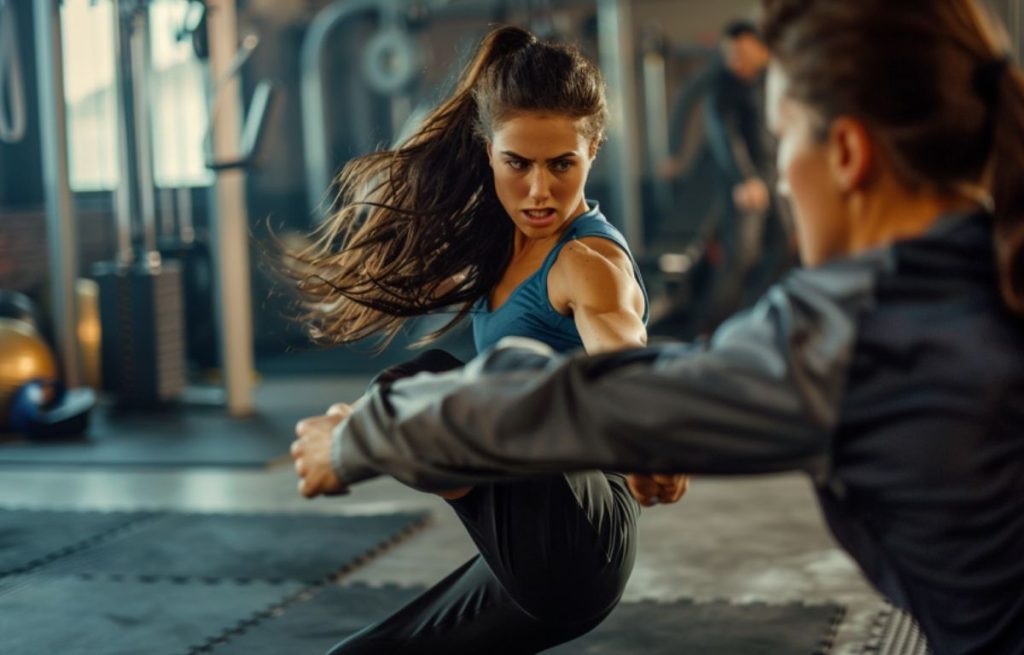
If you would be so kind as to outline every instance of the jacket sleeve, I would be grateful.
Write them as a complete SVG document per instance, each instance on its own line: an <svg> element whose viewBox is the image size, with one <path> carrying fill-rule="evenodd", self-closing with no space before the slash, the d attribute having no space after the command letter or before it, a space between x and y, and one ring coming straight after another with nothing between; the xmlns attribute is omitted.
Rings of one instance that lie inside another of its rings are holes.
<svg viewBox="0 0 1024 655"><path fill-rule="evenodd" d="M870 274L854 268L832 276L799 270L769 292L754 308L723 325L707 348L675 344L594 356L559 357L538 346L502 345L476 358L463 369L440 375L421 374L376 391L335 431L334 464L340 479L348 485L384 472L416 488L434 490L521 475L591 469L708 474L740 474L802 469L814 473L823 471L855 339L856 314L869 300Z"/></svg>

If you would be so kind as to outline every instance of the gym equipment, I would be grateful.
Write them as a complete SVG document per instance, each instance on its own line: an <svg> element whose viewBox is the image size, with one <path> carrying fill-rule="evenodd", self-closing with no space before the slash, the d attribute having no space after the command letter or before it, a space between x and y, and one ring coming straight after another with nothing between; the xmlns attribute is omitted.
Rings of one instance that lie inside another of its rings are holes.
<svg viewBox="0 0 1024 655"><path fill-rule="evenodd" d="M95 390L101 389L101 356L100 347L102 331L99 306L99 285L91 279L81 278L76 281L75 289L76 293L78 313L77 322L77 334L81 358L83 383Z"/></svg>
<svg viewBox="0 0 1024 655"><path fill-rule="evenodd" d="M55 35L60 35L59 4L50 0L35 0L33 10L34 35L39 103L38 121L40 129L44 188L46 203L46 225L49 272L49 306L55 349L60 355L64 382L70 386L78 386L81 382L77 336L75 332L77 313L74 285L79 272L78 239L78 225L68 177L68 148L67 144L62 43Z"/></svg>
<svg viewBox="0 0 1024 655"><path fill-rule="evenodd" d="M407 32L396 27L388 27L376 33L365 48L362 61L363 74L371 88L382 95L394 95L409 90L415 83L419 74L419 63L423 58L417 43Z"/></svg>
<svg viewBox="0 0 1024 655"><path fill-rule="evenodd" d="M96 403L95 393L89 388L67 390L59 380L56 361L49 348L31 324L18 319L0 318L0 429L26 435L31 438L47 438L80 435L87 429L89 413Z"/></svg>
<svg viewBox="0 0 1024 655"><path fill-rule="evenodd" d="M116 261L98 263L92 272L99 286L103 389L114 393L120 405L146 407L177 399L185 386L184 333L181 269L176 262L163 262L156 247L155 210L148 103L148 32L146 2L141 0L120 0L115 3L115 37L117 48L114 85L119 99L119 184L115 196L118 242Z"/></svg>
<svg viewBox="0 0 1024 655"><path fill-rule="evenodd" d="M34 302L26 295L19 292L7 290L0 290L0 318L6 318L18 320L25 322L38 329L37 318L37 309Z"/></svg>
<svg viewBox="0 0 1024 655"><path fill-rule="evenodd" d="M26 105L22 75L22 68L17 35L17 19L15 13L14 0L0 0L0 142L15 143L23 139L26 128Z"/></svg>
<svg viewBox="0 0 1024 655"><path fill-rule="evenodd" d="M96 402L95 392L88 387L68 390L58 381L33 380L20 387L13 397L10 408L7 427L14 432L26 435L33 439L41 439L82 435L88 427L89 415Z"/></svg>
<svg viewBox="0 0 1024 655"><path fill-rule="evenodd" d="M0 318L0 426L6 426L9 421L12 404L20 388L30 382L37 381L52 383L58 381L58 371L55 359L50 349L31 324L16 319Z"/></svg>

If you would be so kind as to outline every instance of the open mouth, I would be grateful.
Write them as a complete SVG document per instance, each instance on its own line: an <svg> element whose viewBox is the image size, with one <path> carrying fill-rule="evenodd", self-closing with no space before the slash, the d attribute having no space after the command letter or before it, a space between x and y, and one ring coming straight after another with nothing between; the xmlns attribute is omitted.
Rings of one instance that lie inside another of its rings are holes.
<svg viewBox="0 0 1024 655"><path fill-rule="evenodd" d="M555 219L557 214L555 210L551 208L544 208L540 209L530 209L521 211L531 225L536 226L543 226L552 223Z"/></svg>

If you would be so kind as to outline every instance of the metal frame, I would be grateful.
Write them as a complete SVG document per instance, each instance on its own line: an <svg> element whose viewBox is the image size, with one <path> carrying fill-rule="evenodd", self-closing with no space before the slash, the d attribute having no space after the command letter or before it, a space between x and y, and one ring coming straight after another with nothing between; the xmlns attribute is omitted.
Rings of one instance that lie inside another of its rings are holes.
<svg viewBox="0 0 1024 655"><path fill-rule="evenodd" d="M638 145L641 141L639 134L636 108L637 88L635 76L635 51L630 0L597 0L600 64L606 79L610 116L606 149L609 160L611 216L623 226L625 236L635 256L644 255L644 228L639 183L641 175L640 155Z"/></svg>
<svg viewBox="0 0 1024 655"><path fill-rule="evenodd" d="M301 71L302 123L306 170L307 197L311 211L318 216L322 198L327 191L331 182L330 155L327 134L323 87L323 51L331 35L337 27L354 17L367 12L378 13L384 21L386 16L394 17L399 10L399 0L350 0L346 2L335 2L317 14L311 23L302 44L300 59Z"/></svg>
<svg viewBox="0 0 1024 655"><path fill-rule="evenodd" d="M59 0L34 0L34 35L38 74L39 114L49 256L51 301L54 332L63 367L63 379L68 387L79 387L82 382L81 356L77 336L77 305L75 286L79 265L77 224L69 182L68 169L62 46L59 13Z"/></svg>
<svg viewBox="0 0 1024 655"><path fill-rule="evenodd" d="M217 171L211 201L216 221L212 222L215 246L212 251L216 274L216 305L228 411L231 416L240 417L253 413L252 389L254 365L248 217L246 202L245 173L241 168ZM212 80L221 80L229 70L239 44L235 0L208 0L209 60ZM222 91L228 98L216 113L212 127L212 144L214 161L236 158L240 148L241 116L240 85L236 75L224 83Z"/></svg>

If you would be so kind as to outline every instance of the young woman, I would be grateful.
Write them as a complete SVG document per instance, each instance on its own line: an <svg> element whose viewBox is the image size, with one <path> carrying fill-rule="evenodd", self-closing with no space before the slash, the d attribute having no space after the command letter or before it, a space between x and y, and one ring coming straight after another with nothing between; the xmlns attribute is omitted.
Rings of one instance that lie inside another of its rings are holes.
<svg viewBox="0 0 1024 655"><path fill-rule="evenodd" d="M459 305L456 321L470 313L477 349L484 352L505 336L533 337L562 352L584 347L590 353L643 346L648 300L624 238L584 196L585 183L605 131L606 105L600 72L573 48L539 42L523 29L498 28L485 39L452 97L438 108L406 145L357 159L341 173L342 207L314 248L297 256L307 273L300 281L317 338L342 343L375 334L393 335L407 317ZM481 554L390 618L340 643L332 653L533 653L580 635L598 624L616 604L633 565L637 506L631 493L644 504L677 501L687 488L685 477L591 472L436 491L451 502ZM384 380L461 364L443 353L432 351L383 375ZM304 422L328 424L338 419L325 417Z"/></svg>
<svg viewBox="0 0 1024 655"><path fill-rule="evenodd" d="M858 0L765 0L767 41L774 57L769 74L769 119L779 139L779 172L794 207L805 270L793 272L750 311L723 325L706 351L674 346L568 360L510 348L488 354L459 373L405 381L373 394L330 435L301 434L298 450L307 454L307 493L338 489L385 470L415 484L448 485L478 481L490 475L618 467L628 470L744 473L802 469L811 475L831 530L882 593L917 618L935 653L1024 654L1024 107L1024 79L974 0ZM335 463L315 455L323 440L337 448ZM407 452L432 454L413 463Z"/></svg>

